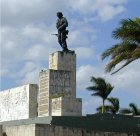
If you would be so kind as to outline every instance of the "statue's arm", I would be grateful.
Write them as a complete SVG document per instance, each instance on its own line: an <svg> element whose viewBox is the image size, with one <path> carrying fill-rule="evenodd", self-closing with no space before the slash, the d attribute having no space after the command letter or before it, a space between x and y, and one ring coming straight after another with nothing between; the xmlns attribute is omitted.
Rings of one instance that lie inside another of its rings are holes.
<svg viewBox="0 0 140 136"><path fill-rule="evenodd" d="M56 27L58 30L60 26L59 21L58 19L56 23Z"/></svg>
<svg viewBox="0 0 140 136"><path fill-rule="evenodd" d="M63 22L62 25L61 25L56 29L61 30L65 28L68 27L68 23L66 18L63 18Z"/></svg>
<svg viewBox="0 0 140 136"><path fill-rule="evenodd" d="M68 27L68 22L66 18L64 17L63 19L65 27Z"/></svg>

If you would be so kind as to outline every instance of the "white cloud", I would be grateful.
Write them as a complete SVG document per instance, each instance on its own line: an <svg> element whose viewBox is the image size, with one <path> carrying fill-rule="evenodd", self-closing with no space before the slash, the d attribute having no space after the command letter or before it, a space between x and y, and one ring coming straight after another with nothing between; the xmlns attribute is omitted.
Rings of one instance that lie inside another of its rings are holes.
<svg viewBox="0 0 140 136"><path fill-rule="evenodd" d="M24 55L26 61L27 60L37 61L46 60L47 62L46 57L48 58L50 51L51 53L53 49L49 48L48 50L46 46L39 44L36 45L33 45L27 49L27 50Z"/></svg>
<svg viewBox="0 0 140 136"><path fill-rule="evenodd" d="M12 25L19 26L27 24L34 22L34 23L45 22L43 21L50 22L51 24L51 20L54 19L54 15L55 17L57 11L61 11L66 13L66 15L73 12L78 13L84 17L85 18L89 18L87 19L91 20L90 18L91 16L95 16L99 17L100 20L106 21L113 18L116 15L121 13L125 10L124 5L125 4L126 4L128 0L119 0L115 1L111 0L79 0L77 1L71 0L29 0L31 1L26 0L22 1L16 0L5 0L1 2L2 14L2 25Z"/></svg>
<svg viewBox="0 0 140 136"><path fill-rule="evenodd" d="M18 75L18 79L19 78L21 79L17 81L18 84L22 84L33 83L38 83L39 77L39 72L41 67L40 63L36 63L31 61L27 61L19 71L17 71ZM17 79L17 74L16 77Z"/></svg>
<svg viewBox="0 0 140 136"><path fill-rule="evenodd" d="M82 66L77 69L77 89L82 91L87 89L85 88L88 87L90 85L92 85L92 83L90 83L90 77L93 76L98 77L102 77L106 79L109 82L115 87L114 90L116 92L120 91L125 93L127 92L131 92L136 96L140 98L140 92L139 94L140 89L140 85L139 80L140 73L139 68L140 70L140 64L138 59L137 61L136 61L129 65L128 66L117 73L113 75L109 75L111 74L104 73L104 69L103 65L97 66L98 65L94 66L90 65Z"/></svg>
<svg viewBox="0 0 140 136"><path fill-rule="evenodd" d="M106 5L103 9L98 12L99 16L102 20L102 21L106 21L112 19L114 16L119 14L123 12L124 10L125 12L125 8L122 6L112 7L114 6L109 5L107 7Z"/></svg>
<svg viewBox="0 0 140 136"><path fill-rule="evenodd" d="M95 57L94 51L95 50L90 47L79 47L75 49L77 53L77 58L80 59L89 59L93 57L94 55Z"/></svg>
<svg viewBox="0 0 140 136"><path fill-rule="evenodd" d="M32 22L41 22L45 20L49 20L53 16L55 15L57 11L61 10L64 6L65 4L63 0L61 0L61 2L57 0L29 0L31 1L26 0L22 1L16 0L5 0L1 2L2 14L2 24L5 25L21 25L26 24Z"/></svg>
<svg viewBox="0 0 140 136"><path fill-rule="evenodd" d="M80 25L80 28L75 31L70 32L69 35L68 43L71 45L73 46L71 47L84 46L88 47L92 45L93 45L96 38L96 32L95 34L94 29L92 32L88 31L85 29L83 28L85 27ZM90 29L91 31L92 29L93 28ZM88 27L90 28L90 26ZM82 28L84 29L81 29Z"/></svg>
<svg viewBox="0 0 140 136"><path fill-rule="evenodd" d="M57 37L51 35L52 33L56 33L55 23L50 22L52 21L51 16L55 17L56 20L56 12L59 8L64 10L68 5L63 0L62 2L56 1L54 5L54 1L35 0L34 3L32 0L30 1L25 0L24 2L15 0L6 0L2 2L2 14L3 28L1 29L2 35L2 45L1 49L2 53L1 56L2 60L1 69L3 71L2 74L4 76L12 70L13 75L15 71L19 69L19 63L25 63L21 65L25 65L26 61L40 62L40 63L45 60L48 61L48 57L50 53L55 51L56 50L61 50L61 48L57 41ZM84 27L78 24L79 26L79 30L71 32L69 36L68 46L71 50L71 45L75 49L76 47L79 52L78 57L81 58L89 58L93 52L84 46L91 44L94 39L93 36L88 36L90 37L85 36L90 32L91 34L91 29L89 28L84 29L80 30L81 27L85 28ZM85 48L86 55L82 55L81 52L82 54ZM48 20L45 19L48 18Z"/></svg>
<svg viewBox="0 0 140 136"><path fill-rule="evenodd" d="M28 25L26 25L23 30L22 32L23 36L25 36L32 39L33 38L38 39L42 40L42 37L44 38L46 36L46 32L37 26L36 27L32 24ZM41 38L41 39L40 39L40 38Z"/></svg>
<svg viewBox="0 0 140 136"><path fill-rule="evenodd" d="M2 55L2 63L8 61L9 63L9 58L12 59L12 62L16 60L18 60L22 58L22 52L24 49L24 47L23 46L26 41L24 37L21 36L21 32L20 29L9 27L3 27L1 31L2 31L1 33L3 34L1 35L2 45L1 49Z"/></svg>
<svg viewBox="0 0 140 136"><path fill-rule="evenodd" d="M102 105L102 100L96 97L91 96L91 98L85 99L83 97L82 101L83 99L83 106L82 104L83 108L82 106L83 112L82 110L83 115L96 113L96 111L97 113L96 108Z"/></svg>
<svg viewBox="0 0 140 136"><path fill-rule="evenodd" d="M51 34L51 26L46 26L40 25L42 24L36 25L31 24L24 27L20 27L16 28L9 26L11 27L3 27L1 30L2 35L1 36L2 43L1 50L1 69L3 72L3 76L10 72L12 68L13 70L16 69L20 66L17 64L22 63L24 63L24 61L31 60L37 62L44 60L48 61L48 59L47 59L50 53L56 50L57 49L54 49L59 47L55 44L54 44L57 39L56 37L52 37Z"/></svg>
<svg viewBox="0 0 140 136"><path fill-rule="evenodd" d="M87 66L82 66L77 69L77 89L79 90L83 90L81 91L86 90L86 89L90 84L91 86L90 80L91 76L96 76L94 77L98 76L102 76L103 74L103 72L100 67L93 66L89 65L85 65Z"/></svg>
<svg viewBox="0 0 140 136"><path fill-rule="evenodd" d="M90 77L92 76L97 77L103 77L103 78L114 86L114 89L110 96L114 97L118 97L120 101L120 106L127 107L130 102L135 102L133 103L139 104L140 95L139 90L140 92L140 81L139 83L140 75L140 70L139 72L140 66L140 60L138 60L129 65L128 66L117 73L113 75L112 75L105 73L104 72L104 66L102 65L98 65L94 66L90 65L86 65L80 66L77 70L77 86L78 96L79 94L81 98L82 96L83 102L83 113L94 113L96 112L96 108L102 104L100 98L90 96L91 94L91 92L87 91L86 88L93 85L90 81ZM93 109L90 108L92 107Z"/></svg>
<svg viewBox="0 0 140 136"><path fill-rule="evenodd" d="M111 0L103 0L105 1L101 0L78 0L80 1L75 1L75 3L74 5L72 0L70 3L70 4L73 9L74 10L85 16L90 15L98 16L100 20L105 21L112 19L115 15L122 13L124 10L125 12L124 4L126 4L128 0L119 0L115 1Z"/></svg>
<svg viewBox="0 0 140 136"><path fill-rule="evenodd" d="M34 70L29 72L24 75L24 77L20 80L21 81L17 83L21 84L26 84L30 83L37 84L39 79L38 76L39 78L39 70L37 69Z"/></svg>
<svg viewBox="0 0 140 136"><path fill-rule="evenodd" d="M117 73L111 76L108 76L108 80L114 84L115 87L116 85L116 89L123 89L124 91L137 92L140 97L140 94L138 93L140 90L140 84L139 80L140 76L140 70L139 72L140 66L140 60L135 60L137 61L133 62L127 66L123 69L121 70Z"/></svg>
<svg viewBox="0 0 140 136"><path fill-rule="evenodd" d="M23 76L27 73L29 73L36 69L38 67L35 63L31 62L26 62L26 63L22 69L21 68L20 75Z"/></svg>

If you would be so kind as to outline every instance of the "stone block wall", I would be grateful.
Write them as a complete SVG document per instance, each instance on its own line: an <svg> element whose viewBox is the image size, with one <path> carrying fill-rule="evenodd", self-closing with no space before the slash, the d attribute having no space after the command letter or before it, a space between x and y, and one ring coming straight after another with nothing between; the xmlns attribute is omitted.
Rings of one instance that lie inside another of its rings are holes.
<svg viewBox="0 0 140 136"><path fill-rule="evenodd" d="M0 122L14 120L26 119L30 118L37 117L37 100L38 86L35 84L28 84L26 85L25 85L18 87L3 91L0 92Z"/></svg>
<svg viewBox="0 0 140 136"><path fill-rule="evenodd" d="M71 71L72 75L71 77L72 83L73 84L71 84L73 97L76 97L76 54L74 53L68 53L57 51L59 52L52 53L49 57L49 69L57 70L70 71Z"/></svg>
<svg viewBox="0 0 140 136"><path fill-rule="evenodd" d="M62 96L70 99L70 97L72 101L71 102L69 101L72 105L73 102L73 105L78 103L74 102L76 101L80 101L75 99L74 94L76 94L72 92L75 92L71 89L73 89L72 85L73 83L72 72L70 71L59 70L55 70L49 69L50 70L45 70L40 72L40 76L39 81L40 82L39 87L39 100L38 115L41 116L50 116L55 114L52 114L52 99L57 98ZM80 110L82 114L82 109ZM61 115L59 114L58 114L59 117ZM65 101L62 102L66 102L66 99ZM82 104L81 102L80 104ZM55 115L57 116L57 114Z"/></svg>
<svg viewBox="0 0 140 136"><path fill-rule="evenodd" d="M27 125L15 126L6 126L5 129L6 136L36 136L35 133L36 133L35 129L36 125L34 124L29 124L31 125Z"/></svg>
<svg viewBox="0 0 140 136"><path fill-rule="evenodd" d="M2 136L2 125L0 125L0 136Z"/></svg>
<svg viewBox="0 0 140 136"><path fill-rule="evenodd" d="M140 132L139 134L133 133L128 133L122 132L124 133L108 132L100 132L92 130L88 130L80 128L71 128L67 127L57 126L38 124L31 124L29 125L13 126L7 126L5 130L6 131L6 135L9 136L140 136Z"/></svg>
<svg viewBox="0 0 140 136"><path fill-rule="evenodd" d="M73 97L73 92L72 88L73 89L72 85L73 81L72 73L71 71L57 70L50 70L50 92L52 97L56 97L54 96L58 97L58 95L62 96L63 95L65 97Z"/></svg>
<svg viewBox="0 0 140 136"><path fill-rule="evenodd" d="M80 98L74 98L64 97L61 97L57 98L53 98L52 101L52 116L82 116L82 110L81 112L82 108L82 99Z"/></svg>

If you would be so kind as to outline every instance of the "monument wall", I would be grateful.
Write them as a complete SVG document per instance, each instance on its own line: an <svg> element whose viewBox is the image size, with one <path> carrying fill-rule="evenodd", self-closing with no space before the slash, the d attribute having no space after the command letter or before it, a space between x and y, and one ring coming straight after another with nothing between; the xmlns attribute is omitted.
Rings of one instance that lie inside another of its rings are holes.
<svg viewBox="0 0 140 136"><path fill-rule="evenodd" d="M0 122L13 120L17 120L30 118L37 117L37 100L38 86L35 84L29 84L14 88L13 88L3 91L0 92Z"/></svg>
<svg viewBox="0 0 140 136"><path fill-rule="evenodd" d="M0 136L2 136L2 125L0 125Z"/></svg>
<svg viewBox="0 0 140 136"><path fill-rule="evenodd" d="M50 116L52 115L51 108L51 102L53 98L57 98L62 96L65 97L73 97L72 82L72 72L68 71L60 70L54 70L50 69L48 70L44 70L40 72L40 76L39 81L40 82L39 87L39 112L38 110L39 116Z"/></svg>
<svg viewBox="0 0 140 136"><path fill-rule="evenodd" d="M39 98L38 115L41 116L77 116L82 115L82 100L78 98L76 98L76 56L75 52L64 52L58 51L54 53L52 53L49 57L49 69L47 70L42 70L39 75Z"/></svg>
<svg viewBox="0 0 140 136"><path fill-rule="evenodd" d="M140 133L136 133L120 132L121 133L117 132L101 132L93 130L88 130L81 128L77 128L57 126L39 124L31 124L29 125L12 126L6 126L6 135L9 136L139 136L140 134Z"/></svg>

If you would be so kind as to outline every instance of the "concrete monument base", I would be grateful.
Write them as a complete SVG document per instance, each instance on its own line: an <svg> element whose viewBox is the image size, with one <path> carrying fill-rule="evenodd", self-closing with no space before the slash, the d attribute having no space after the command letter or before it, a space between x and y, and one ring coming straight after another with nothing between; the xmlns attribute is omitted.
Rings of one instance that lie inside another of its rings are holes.
<svg viewBox="0 0 140 136"><path fill-rule="evenodd" d="M3 122L0 125L0 136L2 136L2 133L6 133L3 136L140 136L140 126L139 128L140 117L135 117L123 115L102 114L95 114L91 116L71 117L73 116L62 116L56 117L58 116L50 117L41 117L23 120L22 120Z"/></svg>
<svg viewBox="0 0 140 136"><path fill-rule="evenodd" d="M126 133L122 133L106 132L97 132L93 130L89 131L85 129L72 128L59 126L55 126L40 124L32 124L28 125L14 126L7 126L5 130L6 130L5 133L6 136L128 136L128 134ZM134 134L130 134L129 136L137 136L139 135L132 133Z"/></svg>

